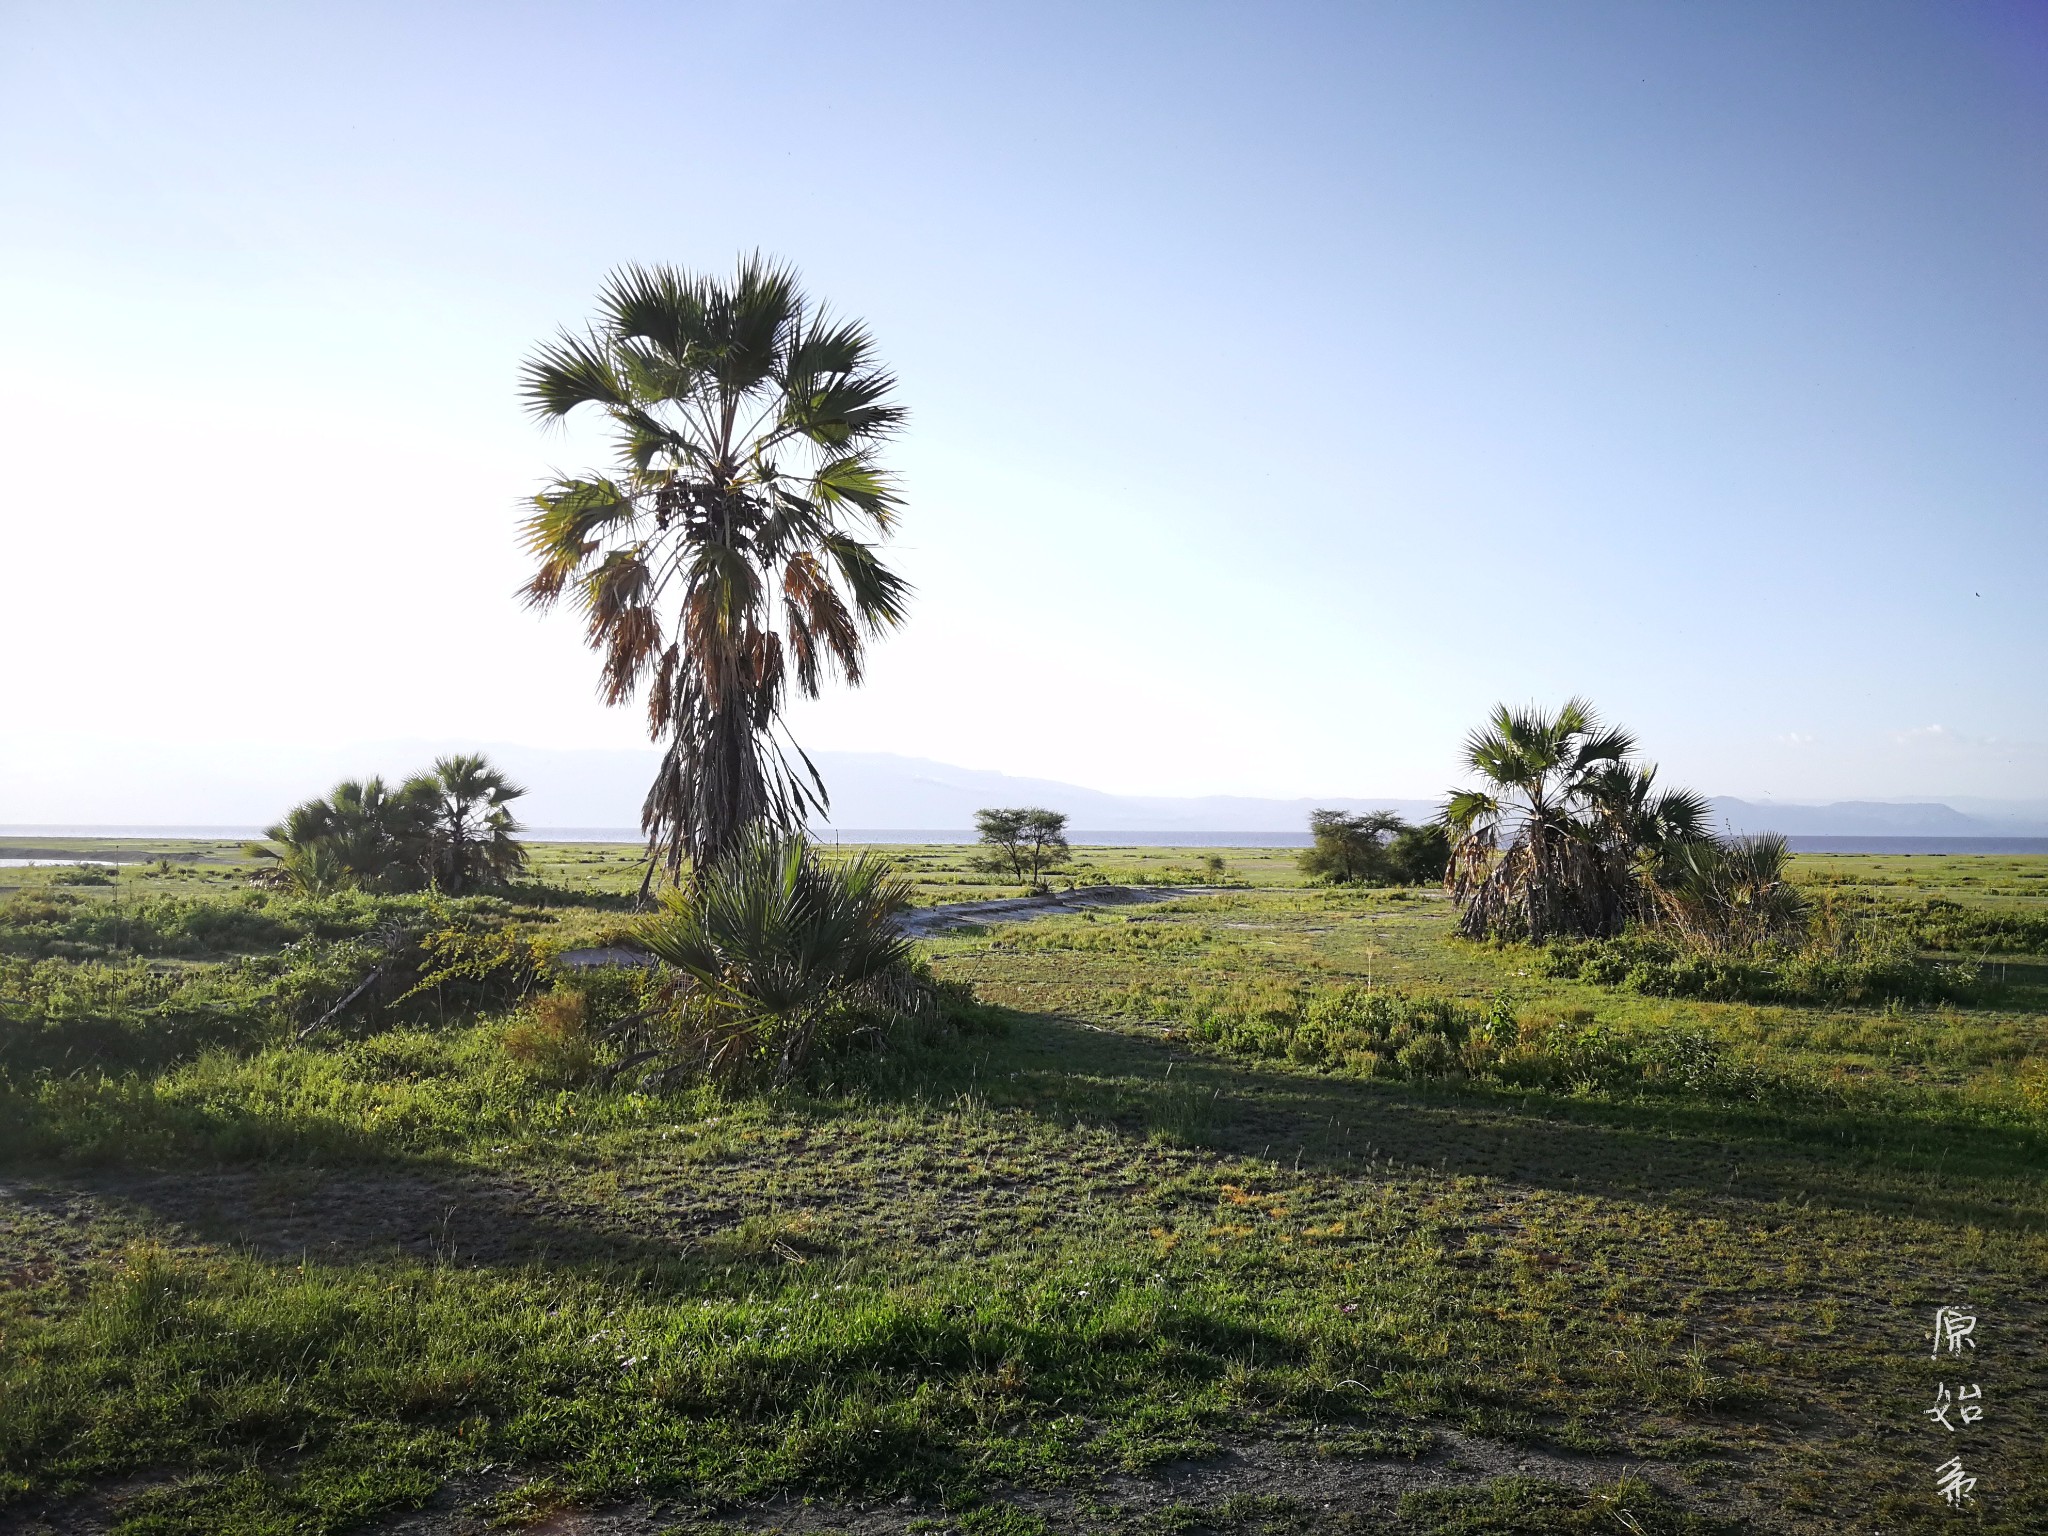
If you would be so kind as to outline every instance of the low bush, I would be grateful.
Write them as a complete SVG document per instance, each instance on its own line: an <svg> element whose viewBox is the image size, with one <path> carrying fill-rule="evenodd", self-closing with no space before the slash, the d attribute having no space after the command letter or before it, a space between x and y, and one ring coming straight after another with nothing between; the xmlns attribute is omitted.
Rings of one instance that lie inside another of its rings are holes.
<svg viewBox="0 0 2048 1536"><path fill-rule="evenodd" d="M242 962L165 973L136 960L73 962L0 957L0 1080L88 1071L148 1070L213 1049L251 1049L278 1037L275 982L262 965Z"/></svg>
<svg viewBox="0 0 2048 1536"><path fill-rule="evenodd" d="M1524 1089L1688 1095L1728 1101L1802 1094L1801 1087L1734 1060L1718 1040L1697 1030L1623 1031L1595 1021L1589 1010L1519 1012L1505 993L1484 1007L1462 1000L1353 985L1312 986L1276 982L1184 987L1145 984L1114 996L1111 1006L1129 1016L1173 1019L1193 1038L1239 1056L1285 1061L1312 1069L1396 1081L1471 1080Z"/></svg>
<svg viewBox="0 0 2048 1536"><path fill-rule="evenodd" d="M1539 974L1621 988L1647 995L1761 1003L1863 1005L1897 1002L1920 1004L1983 1002L1993 991L1975 964L1932 962L1919 958L1911 945L1894 935L1862 939L1840 950L1820 944L1725 953L1692 950L1662 935L1633 931L1614 938L1555 942L1540 952L1535 967Z"/></svg>
<svg viewBox="0 0 2048 1536"><path fill-rule="evenodd" d="M285 1044L367 981L371 983L330 1029L355 1033L402 1023L438 1023L511 1007L542 983L549 947L529 931L466 912L442 913L440 922L419 931L391 921L375 934L335 939L301 937L270 953L240 956L211 965L164 967L132 954L75 960L0 955L0 1083L88 1071L111 1074L159 1070L211 1050L249 1051Z"/></svg>
<svg viewBox="0 0 2048 1536"><path fill-rule="evenodd" d="M1922 948L1955 953L2048 955L2048 912L1973 908L1942 898L1933 898L1915 907L1900 908L1900 916L1913 941Z"/></svg>
<svg viewBox="0 0 2048 1536"><path fill-rule="evenodd" d="M149 895L131 903L85 897L63 888L23 891L0 903L0 954L29 958L92 959L128 954L172 959L264 953L304 940L332 941L359 938L394 920L418 928L451 923L492 925L510 921L514 908L497 897L442 898L430 895L380 896L354 891L312 897L258 890L243 891L230 898Z"/></svg>
<svg viewBox="0 0 2048 1536"><path fill-rule="evenodd" d="M815 1060L859 1043L880 1044L904 1026L941 1017L948 995L915 958L895 916L909 904L910 888L873 854L827 863L808 842L757 832L664 900L663 910L638 927L637 942L672 968L676 976L660 1032L619 1064L622 1072L638 1058L658 1074L698 1075L727 1084L788 1084L806 1073Z"/></svg>

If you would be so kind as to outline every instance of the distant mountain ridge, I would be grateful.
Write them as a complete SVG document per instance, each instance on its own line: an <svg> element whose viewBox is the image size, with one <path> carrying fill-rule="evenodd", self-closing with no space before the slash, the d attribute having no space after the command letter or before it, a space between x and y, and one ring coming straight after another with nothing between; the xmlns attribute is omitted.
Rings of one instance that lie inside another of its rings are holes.
<svg viewBox="0 0 2048 1536"><path fill-rule="evenodd" d="M985 806L1031 804L1068 812L1076 829L1097 831L1300 832L1312 809L1391 810L1412 821L1435 816L1441 800L1391 797L1324 796L1289 799L1231 796L1171 797L1117 795L1076 785L887 754L825 752L815 757L833 795L830 825L845 829L957 830L972 826L973 812ZM1790 836L2048 836L2048 802L2000 804L2003 815L1966 814L1943 802L1850 801L1827 804L1761 802L1717 796L1711 802L1717 828L1733 836L1775 831Z"/></svg>
<svg viewBox="0 0 2048 1536"><path fill-rule="evenodd" d="M971 828L976 810L992 806L1037 805L1067 813L1076 829L1134 831L1301 831L1311 810L1321 807L1349 810L1389 809L1415 820L1435 814L1434 801L1387 798L1328 797L1287 800L1232 796L1162 797L1117 795L1076 785L887 754L826 752L813 755L832 793L831 827L867 829L937 830Z"/></svg>
<svg viewBox="0 0 2048 1536"><path fill-rule="evenodd" d="M658 759L653 749L567 750L509 744L418 740L341 744L319 750L251 747L224 764L216 754L168 749L150 755L147 774L138 773L134 757L108 753L61 758L0 738L0 821L10 824L263 825L345 776L401 774L446 751L483 749L531 792L518 806L522 821L535 828L633 828ZM1118 795L1079 785L887 753L826 751L813 754L832 795L828 831L961 831L972 827L975 810L995 805L1041 805L1067 813L1076 832L1303 833L1312 809L1391 810L1412 821L1435 815L1438 799L1336 795L1292 798ZM1774 831L1791 836L2048 837L2048 801L1853 801L1807 804L1716 797L1712 802L1717 828L1734 834Z"/></svg>
<svg viewBox="0 0 2048 1536"><path fill-rule="evenodd" d="M1738 835L1771 832L1794 836L1984 836L2041 835L2048 830L2043 824L2005 819L1991 819L1966 815L1945 803L1852 801L1818 805L1760 803L1727 797L1712 798L1716 820L1729 833Z"/></svg>

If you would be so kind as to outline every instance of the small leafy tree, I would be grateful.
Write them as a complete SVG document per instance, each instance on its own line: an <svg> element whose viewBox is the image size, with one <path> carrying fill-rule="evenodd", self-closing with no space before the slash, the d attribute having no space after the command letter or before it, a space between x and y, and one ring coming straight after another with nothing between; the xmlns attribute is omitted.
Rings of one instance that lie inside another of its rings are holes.
<svg viewBox="0 0 2048 1536"><path fill-rule="evenodd" d="M1318 809L1310 813L1309 824L1313 843L1298 856L1298 866L1308 878L1340 884L1388 884L1396 878L1396 868L1389 854L1388 840L1401 832L1405 824L1393 812L1379 811L1354 814L1332 809Z"/></svg>
<svg viewBox="0 0 2048 1536"><path fill-rule="evenodd" d="M983 860L984 867L996 870L1008 869L1019 883L1038 884L1041 872L1066 861L1072 855L1065 834L1068 814L1043 808L982 809L975 816L981 843L988 851Z"/></svg>
<svg viewBox="0 0 2048 1536"><path fill-rule="evenodd" d="M1387 856L1399 883L1410 885L1436 885L1442 882L1450 857L1450 839L1442 823L1433 821L1420 825L1404 825L1397 831L1387 847Z"/></svg>

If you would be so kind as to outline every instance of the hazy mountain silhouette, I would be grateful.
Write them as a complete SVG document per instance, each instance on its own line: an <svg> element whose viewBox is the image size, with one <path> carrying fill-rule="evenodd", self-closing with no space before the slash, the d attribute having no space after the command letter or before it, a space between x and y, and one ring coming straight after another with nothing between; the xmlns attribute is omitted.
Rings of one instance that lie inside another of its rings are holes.
<svg viewBox="0 0 2048 1536"><path fill-rule="evenodd" d="M451 750L484 750L532 791L518 806L524 822L535 828L623 829L637 826L640 805L657 763L652 749L560 750L510 744L414 740L343 744L318 750L250 745L242 751L163 748L148 755L146 770L132 754L79 752L66 757L31 750L19 741L0 741L0 822L13 825L260 826L344 776L380 773L393 778ZM1300 798L1131 796L1068 783L885 753L822 752L814 755L833 797L829 830L959 831L971 827L975 810L993 805L1040 805L1067 812L1076 831L1302 833L1311 808L1390 809L1414 821L1435 814L1436 800L1335 794ZM1722 797L1713 802L1718 827L1733 833L1774 831L1793 836L2048 836L2048 801L1887 802L1773 803Z"/></svg>

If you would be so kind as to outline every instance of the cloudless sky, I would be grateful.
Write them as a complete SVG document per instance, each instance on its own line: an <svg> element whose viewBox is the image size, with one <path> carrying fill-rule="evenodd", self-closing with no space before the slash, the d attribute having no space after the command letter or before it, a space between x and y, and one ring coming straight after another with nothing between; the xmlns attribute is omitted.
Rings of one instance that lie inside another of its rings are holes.
<svg viewBox="0 0 2048 1536"><path fill-rule="evenodd" d="M642 740L638 712L602 709L575 624L518 607L520 506L549 472L595 462L594 440L534 429L516 401L516 366L537 339L583 320L605 271L628 259L722 269L755 247L796 263L814 294L870 323L914 416L894 455L911 502L895 558L920 589L911 626L878 650L869 687L796 712L807 746L900 752L1131 792L1422 795L1450 781L1458 741L1492 703L1591 695L1680 780L1710 792L1795 798L2048 795L2048 7L2016 3L1160 5L119 5L0 3L0 754L131 756L213 742L225 761L289 747L400 737L616 747Z"/></svg>

